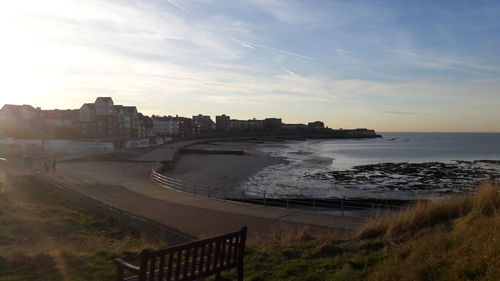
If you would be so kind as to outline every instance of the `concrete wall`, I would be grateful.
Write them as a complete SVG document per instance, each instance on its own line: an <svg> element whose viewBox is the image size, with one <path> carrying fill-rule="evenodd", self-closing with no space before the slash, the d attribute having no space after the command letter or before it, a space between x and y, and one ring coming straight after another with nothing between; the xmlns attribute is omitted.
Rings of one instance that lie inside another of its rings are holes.
<svg viewBox="0 0 500 281"><path fill-rule="evenodd" d="M125 148L144 148L152 146L150 143L149 139L143 139L139 140L130 140L125 143Z"/></svg>
<svg viewBox="0 0 500 281"><path fill-rule="evenodd" d="M3 147L0 150L2 153L12 155L21 154L25 152L30 152L41 151L43 146L42 140L26 139L19 140L12 138L6 138L4 139L0 139L0 147Z"/></svg>
<svg viewBox="0 0 500 281"><path fill-rule="evenodd" d="M66 153L105 153L114 152L114 144L110 142L72 142L68 147L66 151Z"/></svg>
<svg viewBox="0 0 500 281"><path fill-rule="evenodd" d="M60 140L53 140L51 141L45 141L44 144L44 150L54 152L64 154L62 153L67 153L67 150L70 144L74 142L70 141Z"/></svg>
<svg viewBox="0 0 500 281"><path fill-rule="evenodd" d="M7 138L5 139L0 139L0 146L5 146L18 147L16 154L27 152L36 152L40 151L51 152L55 152L60 154L73 153L107 153L115 151L113 142L83 142L63 140L31 140Z"/></svg>

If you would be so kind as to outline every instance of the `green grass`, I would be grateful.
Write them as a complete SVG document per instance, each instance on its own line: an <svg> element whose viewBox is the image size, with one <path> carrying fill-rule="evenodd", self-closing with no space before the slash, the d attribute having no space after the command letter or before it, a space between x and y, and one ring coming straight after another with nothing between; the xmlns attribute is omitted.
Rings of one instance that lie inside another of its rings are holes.
<svg viewBox="0 0 500 281"><path fill-rule="evenodd" d="M119 225L109 218L101 216L75 205L48 189L37 186L20 178L12 178L8 182L2 177L0 184L0 280L48 280L113 280L115 276L115 269L111 259L118 257L126 258L132 262L137 260L139 251L147 247L157 248L163 245L159 242Z"/></svg>
<svg viewBox="0 0 500 281"><path fill-rule="evenodd" d="M499 188L485 184L476 195L457 198L438 203L430 202L417 204L396 218L378 218L354 234L339 236L333 234L311 235L306 228L294 231L285 229L278 231L270 238L250 241L245 262L245 280L329 281L336 280L427 280L431 281L448 280L500 280L500 197ZM2 181L0 196L0 280L111 280L115 278L115 269L111 262L114 257L121 257L130 262L136 262L140 250L144 248L158 248L165 245L143 235L135 233L105 217L100 216L74 205L54 193L22 181L8 182ZM234 278L235 272L225 274Z"/></svg>

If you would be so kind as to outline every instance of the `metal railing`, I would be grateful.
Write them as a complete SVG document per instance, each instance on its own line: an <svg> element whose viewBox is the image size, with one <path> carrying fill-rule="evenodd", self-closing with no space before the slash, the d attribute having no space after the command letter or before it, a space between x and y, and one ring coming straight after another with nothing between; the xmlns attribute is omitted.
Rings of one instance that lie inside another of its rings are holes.
<svg viewBox="0 0 500 281"><path fill-rule="evenodd" d="M154 168L151 173L151 177L152 181L164 187L199 197L204 197L222 200L227 200L244 205L249 204L278 207L308 211L315 213L320 213L352 217L372 217L384 215L388 215L401 212L406 206L383 203L365 202L344 199L296 197L280 194L257 191L240 190L224 187L216 187L204 184L194 183L172 178L158 173Z"/></svg>

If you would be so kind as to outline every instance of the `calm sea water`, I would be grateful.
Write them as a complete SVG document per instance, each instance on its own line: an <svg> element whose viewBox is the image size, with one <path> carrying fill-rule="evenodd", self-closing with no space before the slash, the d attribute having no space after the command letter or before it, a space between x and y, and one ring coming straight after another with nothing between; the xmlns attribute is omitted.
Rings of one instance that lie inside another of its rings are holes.
<svg viewBox="0 0 500 281"><path fill-rule="evenodd" d="M437 161L438 162L445 162L453 160L500 160L500 133L382 133L383 138L379 139L353 140L330 140L317 142L311 141L304 145L309 147L313 153L323 157L329 157L335 159L332 163L332 168L337 169L346 169L356 165L371 164L393 162L413 162L415 163Z"/></svg>
<svg viewBox="0 0 500 281"><path fill-rule="evenodd" d="M392 190L386 189L382 186L372 186L360 184L359 188L346 188L339 184L334 184L330 181L312 179L306 175L331 171L348 170L354 166L371 164L408 162L413 163L436 162L451 162L455 160L500 160L500 133L380 133L384 138L374 139L352 140L318 140L296 141L272 145L259 148L263 153L286 158L290 163L271 166L265 169L248 180L245 186L248 190L265 191L269 193L326 197L371 197L409 199L422 196L422 192L404 190Z"/></svg>

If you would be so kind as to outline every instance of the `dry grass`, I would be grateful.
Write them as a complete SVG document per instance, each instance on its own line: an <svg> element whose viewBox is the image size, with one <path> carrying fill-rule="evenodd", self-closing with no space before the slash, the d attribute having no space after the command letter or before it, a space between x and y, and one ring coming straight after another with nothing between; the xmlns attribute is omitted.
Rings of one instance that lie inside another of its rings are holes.
<svg viewBox="0 0 500 281"><path fill-rule="evenodd" d="M487 184L480 188L476 195L470 196L436 204L428 204L426 208L418 206L404 214L393 223L376 222L373 227L378 229L378 234L384 236L388 243L391 255L373 270L370 280L500 280L500 195L498 187ZM368 226L360 232L359 237L365 237L374 232L372 226Z"/></svg>
<svg viewBox="0 0 500 281"><path fill-rule="evenodd" d="M473 195L453 198L447 201L418 203L396 217L376 219L354 235L326 233L318 234L308 228L296 228L285 224L277 225L272 235L266 234L251 241L246 259L245 280L253 281L264 280L310 281L329 280L411 280L428 281L453 280L500 280L500 197L499 188L486 183ZM106 218L77 207L44 189L17 182L13 184L2 184L0 195L0 280L112 280L115 274L111 260L115 257L122 257L134 263L140 248L159 248L166 245L138 233L134 233Z"/></svg>
<svg viewBox="0 0 500 281"><path fill-rule="evenodd" d="M390 251L391 255L375 268L370 276L371 280L500 280L500 241L498 237L500 229L500 191L498 187L491 184L485 184L473 195L453 198L447 201L418 203L395 219L381 218L373 221L357 233L357 239L383 239Z"/></svg>
<svg viewBox="0 0 500 281"><path fill-rule="evenodd" d="M247 272L248 280L337 280L411 280L427 281L454 280L500 280L500 197L499 188L486 183L473 195L453 198L447 201L418 203L396 217L378 218L350 237L334 235L312 235L305 229L278 229L271 239L259 241L250 247L250 254L247 259Z"/></svg>
<svg viewBox="0 0 500 281"><path fill-rule="evenodd" d="M127 257L132 261L137 258L137 254L144 248L158 248L166 245L143 234L134 232L108 218L93 213L85 209L78 207L51 191L40 186L36 186L22 178L11 177L7 182L5 178L0 178L0 254L0 280L110 280L115 276L115 270L111 260L115 257Z"/></svg>
<svg viewBox="0 0 500 281"><path fill-rule="evenodd" d="M448 200L439 202L431 201L417 203L395 218L380 217L374 220L359 231L356 237L362 239L373 238L400 239L406 239L415 235L420 230L437 225L444 224L451 224L455 219L464 217L470 215L469 219L485 216L490 216L498 212L500 205L500 195L498 187L488 184L481 186L476 194L457 197L454 197Z"/></svg>

